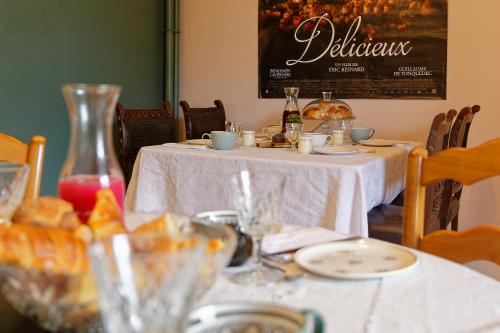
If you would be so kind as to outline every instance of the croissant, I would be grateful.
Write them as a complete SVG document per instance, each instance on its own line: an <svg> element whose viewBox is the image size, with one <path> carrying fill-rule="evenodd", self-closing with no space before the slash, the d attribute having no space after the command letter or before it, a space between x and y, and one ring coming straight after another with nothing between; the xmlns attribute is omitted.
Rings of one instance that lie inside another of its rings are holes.
<svg viewBox="0 0 500 333"><path fill-rule="evenodd" d="M33 269L55 273L76 274L87 271L89 266L86 243L74 236L72 232L58 228L40 228L32 225L14 224L10 226L0 225L0 263L15 264L27 269Z"/></svg>
<svg viewBox="0 0 500 333"><path fill-rule="evenodd" d="M174 219L172 219L168 213L162 215L157 218L138 227L132 232L136 234L139 233L154 232L158 233L167 234L171 236L176 236L180 234L179 228Z"/></svg>
<svg viewBox="0 0 500 333"><path fill-rule="evenodd" d="M122 233L126 233L126 229L124 225L122 211L116 200L112 191L108 189L101 189L96 194L96 202L94 207L87 222L92 231L95 240L100 240Z"/></svg>
<svg viewBox="0 0 500 333"><path fill-rule="evenodd" d="M20 223L43 227L58 227L72 230L81 225L81 223L73 210L73 206L69 203L61 199L53 197L42 197L25 201L15 212L12 218L13 223Z"/></svg>
<svg viewBox="0 0 500 333"><path fill-rule="evenodd" d="M175 220L167 213L155 219L140 226L133 230L133 234L148 233L155 233L166 234L173 237L179 237L181 233L180 234L180 229ZM225 247L224 241L220 239L209 239L207 246L208 253L215 252ZM182 248L186 245L180 242L181 245L177 244L178 248ZM197 244L197 241L192 244L194 245ZM191 246L187 246L188 248Z"/></svg>

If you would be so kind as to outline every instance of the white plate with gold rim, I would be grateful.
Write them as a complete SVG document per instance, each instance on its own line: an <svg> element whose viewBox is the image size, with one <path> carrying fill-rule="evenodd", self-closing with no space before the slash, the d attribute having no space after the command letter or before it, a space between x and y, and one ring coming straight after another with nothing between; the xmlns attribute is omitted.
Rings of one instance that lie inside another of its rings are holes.
<svg viewBox="0 0 500 333"><path fill-rule="evenodd" d="M187 140L183 143L194 145L210 145L212 144L212 140L210 139L190 139L192 140Z"/></svg>
<svg viewBox="0 0 500 333"><path fill-rule="evenodd" d="M348 155L359 154L360 152L356 149L352 147L331 146L323 146L325 147L321 147L314 149L315 154L330 155Z"/></svg>
<svg viewBox="0 0 500 333"><path fill-rule="evenodd" d="M418 262L418 257L413 253L400 247L380 242L368 240L363 240L359 241L354 241L332 242L309 246L297 251L294 258L296 263L302 268L312 273L327 277L343 279L365 279L380 278L394 275L402 273L414 267Z"/></svg>
<svg viewBox="0 0 500 333"><path fill-rule="evenodd" d="M368 139L366 140L359 140L358 143L365 146L378 147L388 147L393 146L399 144L408 144L408 142L398 141L394 140L378 139Z"/></svg>

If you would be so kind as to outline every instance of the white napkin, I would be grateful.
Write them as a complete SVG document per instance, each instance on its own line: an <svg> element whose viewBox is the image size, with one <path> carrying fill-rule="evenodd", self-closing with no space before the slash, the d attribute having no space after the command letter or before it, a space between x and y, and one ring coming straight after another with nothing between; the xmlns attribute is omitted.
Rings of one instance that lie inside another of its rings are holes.
<svg viewBox="0 0 500 333"><path fill-rule="evenodd" d="M166 143L161 146L163 146L171 148L181 148L190 149L203 150L207 150L209 146L205 145L195 145L179 143Z"/></svg>
<svg viewBox="0 0 500 333"><path fill-rule="evenodd" d="M278 253L292 251L310 245L349 238L353 236L338 233L319 227L308 227L290 226L282 226L280 233L275 234L271 234L264 237L262 247L263 253L270 255Z"/></svg>

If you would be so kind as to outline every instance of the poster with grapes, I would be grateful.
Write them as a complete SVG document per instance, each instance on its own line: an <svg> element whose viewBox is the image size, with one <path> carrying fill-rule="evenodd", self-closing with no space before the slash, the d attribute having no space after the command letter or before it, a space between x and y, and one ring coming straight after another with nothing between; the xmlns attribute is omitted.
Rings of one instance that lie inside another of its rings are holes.
<svg viewBox="0 0 500 333"><path fill-rule="evenodd" d="M320 98L322 91L331 91L336 98L399 99L446 99L447 34L448 0L259 0L258 25L259 98L280 98L284 96L283 87L299 86L301 98Z"/></svg>

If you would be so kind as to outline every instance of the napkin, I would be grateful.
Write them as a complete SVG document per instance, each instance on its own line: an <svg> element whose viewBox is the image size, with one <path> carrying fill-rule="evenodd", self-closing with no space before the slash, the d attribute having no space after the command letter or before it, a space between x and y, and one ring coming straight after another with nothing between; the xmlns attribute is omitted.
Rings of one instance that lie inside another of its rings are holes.
<svg viewBox="0 0 500 333"><path fill-rule="evenodd" d="M166 143L161 146L163 146L171 148L181 148L190 149L203 150L207 150L209 146L205 145L195 145L179 143Z"/></svg>
<svg viewBox="0 0 500 333"><path fill-rule="evenodd" d="M271 234L264 237L262 247L263 253L269 255L296 250L306 246L326 242L340 240L352 237L351 235L342 234L318 227L283 226L280 232L276 234Z"/></svg>

